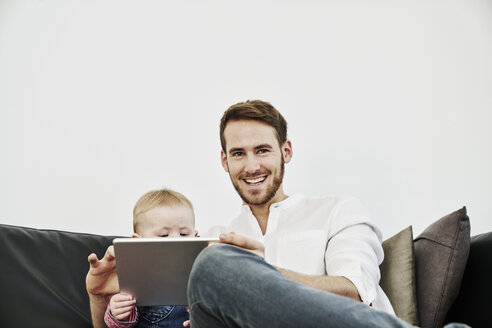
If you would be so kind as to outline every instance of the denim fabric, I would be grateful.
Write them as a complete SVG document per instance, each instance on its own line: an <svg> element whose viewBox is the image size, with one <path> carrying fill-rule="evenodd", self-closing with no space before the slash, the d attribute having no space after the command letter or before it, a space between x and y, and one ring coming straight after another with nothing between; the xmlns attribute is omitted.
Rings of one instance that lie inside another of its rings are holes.
<svg viewBox="0 0 492 328"><path fill-rule="evenodd" d="M194 263L188 285L188 296L192 328L248 327L257 328L270 327L313 327L374 328L407 328L413 326L394 316L384 312L377 311L362 303L338 295L307 287L282 276L279 271L267 263L260 257L248 251L229 245L220 244L211 246L202 251ZM461 324L449 324L446 328L469 327Z"/></svg>
<svg viewBox="0 0 492 328"><path fill-rule="evenodd" d="M145 328L168 328L183 327L183 322L189 319L189 314L185 306L142 306L138 307L138 311L139 317L137 325L134 327Z"/></svg>

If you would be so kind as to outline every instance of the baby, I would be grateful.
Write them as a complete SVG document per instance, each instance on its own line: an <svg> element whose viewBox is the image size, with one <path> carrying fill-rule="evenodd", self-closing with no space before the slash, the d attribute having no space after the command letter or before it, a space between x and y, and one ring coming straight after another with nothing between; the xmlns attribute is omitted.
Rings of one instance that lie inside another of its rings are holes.
<svg viewBox="0 0 492 328"><path fill-rule="evenodd" d="M191 203L183 194L167 189L148 192L142 196L135 205L133 213L133 231L132 238L149 237L195 237L199 234L195 229L195 221L193 208ZM189 320L189 314L185 306L168 305L164 306L135 306L137 300L131 295L119 293L112 296L104 317L104 321L108 327L181 327L185 321Z"/></svg>

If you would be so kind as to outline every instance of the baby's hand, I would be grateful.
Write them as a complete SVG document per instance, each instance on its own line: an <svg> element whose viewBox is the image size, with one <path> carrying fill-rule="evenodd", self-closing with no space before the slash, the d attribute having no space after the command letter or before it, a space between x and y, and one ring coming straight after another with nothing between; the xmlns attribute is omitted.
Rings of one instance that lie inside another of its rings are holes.
<svg viewBox="0 0 492 328"><path fill-rule="evenodd" d="M190 320L185 320L187 321L183 322L183 327L191 327L191 323ZM189 314L189 307L187 304L186 309L188 312Z"/></svg>
<svg viewBox="0 0 492 328"><path fill-rule="evenodd" d="M118 278L117 277L114 248L111 244L108 248L104 256L101 260L98 259L96 254L92 253L88 258L90 265L90 267L86 277L86 287L89 294L91 296L103 298L106 300L104 306L105 308L111 296L119 292Z"/></svg>
<svg viewBox="0 0 492 328"><path fill-rule="evenodd" d="M112 296L110 302L110 307L111 313L117 320L122 321L127 321L133 310L135 306L136 302L135 298L127 294L119 293Z"/></svg>

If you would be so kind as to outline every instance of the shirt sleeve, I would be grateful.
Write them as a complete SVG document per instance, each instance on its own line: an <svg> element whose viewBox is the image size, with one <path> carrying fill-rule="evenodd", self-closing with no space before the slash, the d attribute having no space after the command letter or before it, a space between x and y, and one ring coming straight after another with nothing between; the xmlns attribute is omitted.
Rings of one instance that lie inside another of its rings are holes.
<svg viewBox="0 0 492 328"><path fill-rule="evenodd" d="M325 262L327 274L333 276L343 276L349 279L356 287L363 302L369 305L377 298L380 276L379 266L384 257L381 242L381 234L379 230L369 219L368 213L358 200L354 199L349 199L338 208L331 221L330 235L325 254Z"/></svg>
<svg viewBox="0 0 492 328"><path fill-rule="evenodd" d="M136 324L138 320L138 312L136 307L133 309L128 319L128 321L120 321L113 316L110 310L110 307L108 303L108 305L104 316L104 320L108 328L127 328L134 327Z"/></svg>

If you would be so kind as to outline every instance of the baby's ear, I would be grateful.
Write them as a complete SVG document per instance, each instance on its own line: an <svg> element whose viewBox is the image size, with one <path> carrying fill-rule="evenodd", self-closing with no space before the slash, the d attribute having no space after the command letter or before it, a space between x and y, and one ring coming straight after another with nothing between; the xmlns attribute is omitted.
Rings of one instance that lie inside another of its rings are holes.
<svg viewBox="0 0 492 328"><path fill-rule="evenodd" d="M141 236L137 233L133 233L131 237L134 238L141 238Z"/></svg>

